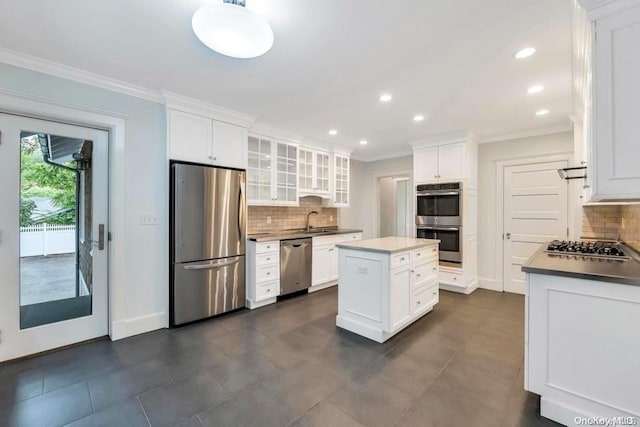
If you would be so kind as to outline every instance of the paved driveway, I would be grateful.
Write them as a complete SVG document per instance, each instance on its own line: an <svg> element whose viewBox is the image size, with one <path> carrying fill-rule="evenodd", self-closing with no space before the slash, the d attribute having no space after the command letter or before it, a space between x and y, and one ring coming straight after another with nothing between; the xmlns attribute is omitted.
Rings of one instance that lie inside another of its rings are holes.
<svg viewBox="0 0 640 427"><path fill-rule="evenodd" d="M21 258L20 269L20 293L22 306L38 303L75 297L76 287L76 273L75 254L59 255Z"/></svg>

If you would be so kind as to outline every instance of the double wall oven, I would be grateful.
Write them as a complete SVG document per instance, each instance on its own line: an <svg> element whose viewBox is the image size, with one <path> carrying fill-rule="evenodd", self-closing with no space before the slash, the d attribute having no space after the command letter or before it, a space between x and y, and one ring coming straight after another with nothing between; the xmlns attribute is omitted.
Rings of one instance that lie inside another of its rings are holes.
<svg viewBox="0 0 640 427"><path fill-rule="evenodd" d="M463 239L462 226L462 182L450 183L426 184L416 186L416 225L418 238L437 239L441 240L439 255L441 261L462 264L462 243Z"/></svg>

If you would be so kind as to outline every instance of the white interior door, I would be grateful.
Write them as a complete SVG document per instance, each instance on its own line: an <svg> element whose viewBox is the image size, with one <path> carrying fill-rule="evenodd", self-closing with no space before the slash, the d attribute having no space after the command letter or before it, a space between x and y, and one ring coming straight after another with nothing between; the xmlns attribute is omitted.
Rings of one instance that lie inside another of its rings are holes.
<svg viewBox="0 0 640 427"><path fill-rule="evenodd" d="M0 168L2 175L0 190L2 205L0 209L0 319L0 361L9 360L79 342L108 334L108 137L105 131L5 114L0 114Z"/></svg>
<svg viewBox="0 0 640 427"><path fill-rule="evenodd" d="M540 248L540 245L550 240L567 238L568 208L567 181L560 178L557 170L567 167L567 161L550 162L504 167L504 291L525 294L525 277L521 269L523 263Z"/></svg>

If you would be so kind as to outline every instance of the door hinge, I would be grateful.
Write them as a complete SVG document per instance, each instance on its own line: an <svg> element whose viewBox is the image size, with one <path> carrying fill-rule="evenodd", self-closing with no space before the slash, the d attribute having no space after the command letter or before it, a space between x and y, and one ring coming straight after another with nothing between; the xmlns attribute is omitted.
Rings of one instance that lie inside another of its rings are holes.
<svg viewBox="0 0 640 427"><path fill-rule="evenodd" d="M566 230L566 237L569 238L569 227L567 227Z"/></svg>
<svg viewBox="0 0 640 427"><path fill-rule="evenodd" d="M112 234L109 230L107 233L107 241L112 241Z"/></svg>
<svg viewBox="0 0 640 427"><path fill-rule="evenodd" d="M0 146L2 143L2 131L0 131Z"/></svg>

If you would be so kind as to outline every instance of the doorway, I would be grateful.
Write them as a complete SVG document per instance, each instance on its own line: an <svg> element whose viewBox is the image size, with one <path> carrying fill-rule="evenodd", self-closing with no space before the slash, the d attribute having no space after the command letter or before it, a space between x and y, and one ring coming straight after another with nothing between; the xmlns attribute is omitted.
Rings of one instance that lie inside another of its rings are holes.
<svg viewBox="0 0 640 427"><path fill-rule="evenodd" d="M532 159L531 163L524 164L504 165L503 170L503 287L504 291L525 294L525 275L521 269L524 262L530 257L546 242L556 239L566 239L568 235L568 182L560 177L557 170L568 166L568 160L546 161L541 160L536 163Z"/></svg>
<svg viewBox="0 0 640 427"><path fill-rule="evenodd" d="M380 237L398 236L403 237L409 237L412 235L413 223L412 206L412 192L409 176L391 176L389 177L382 177L378 179L379 197L379 221L378 228Z"/></svg>
<svg viewBox="0 0 640 427"><path fill-rule="evenodd" d="M0 323L2 327L2 344L0 348L0 361L16 358L103 336L108 334L108 258L107 254L108 206L108 135L106 131L0 113L0 170L4 170L0 188L4 205L0 211L0 268L5 278L0 285Z"/></svg>

